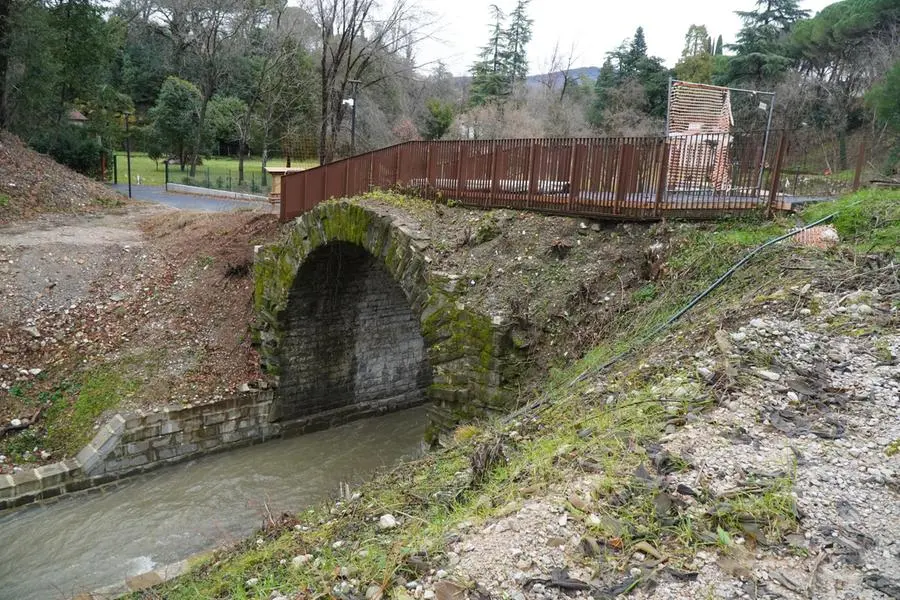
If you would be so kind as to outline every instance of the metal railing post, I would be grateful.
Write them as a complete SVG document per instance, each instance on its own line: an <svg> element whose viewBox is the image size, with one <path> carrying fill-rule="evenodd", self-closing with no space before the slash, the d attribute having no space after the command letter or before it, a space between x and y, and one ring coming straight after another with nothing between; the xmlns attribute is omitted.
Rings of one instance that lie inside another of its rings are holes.
<svg viewBox="0 0 900 600"><path fill-rule="evenodd" d="M776 154L774 168L772 172L772 178L769 197L769 201L767 211L767 218L771 218L774 213L777 196L780 185L780 178L782 169L782 165L787 146L787 137L786 132L782 132Z"/></svg>

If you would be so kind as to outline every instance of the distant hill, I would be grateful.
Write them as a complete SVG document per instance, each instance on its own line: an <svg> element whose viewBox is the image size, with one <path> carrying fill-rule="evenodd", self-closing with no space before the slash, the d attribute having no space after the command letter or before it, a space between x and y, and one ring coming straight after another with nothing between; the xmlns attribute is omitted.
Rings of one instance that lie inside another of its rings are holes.
<svg viewBox="0 0 900 600"><path fill-rule="evenodd" d="M594 66L569 69L569 74L574 79L582 79L590 81L595 81L599 74L601 68ZM547 78L548 74L536 74L526 77L526 85L533 86L541 85ZM471 80L471 76L467 75L453 77L452 80L457 84L461 85L468 84ZM562 71L558 71L549 74L553 78L556 85L562 81Z"/></svg>
<svg viewBox="0 0 900 600"><path fill-rule="evenodd" d="M592 81L596 80L601 68L594 66L569 69L569 76L574 79L580 79ZM548 74L543 74L531 75L526 78L527 85L538 85L547 80L548 75L556 80L561 81L563 76L562 70Z"/></svg>

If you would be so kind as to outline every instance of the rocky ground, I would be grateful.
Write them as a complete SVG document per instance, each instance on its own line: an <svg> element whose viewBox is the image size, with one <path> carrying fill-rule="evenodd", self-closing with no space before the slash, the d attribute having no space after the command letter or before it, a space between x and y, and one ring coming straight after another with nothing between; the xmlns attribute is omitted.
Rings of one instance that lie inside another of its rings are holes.
<svg viewBox="0 0 900 600"><path fill-rule="evenodd" d="M718 344L699 349L686 362L699 380L710 383L730 371L735 381L721 393L714 408L690 415L683 427L669 426L658 451L680 459L685 467L674 470L648 466L653 486L681 513L699 520L717 510L717 504L753 488L784 484L796 521L770 539L764 523L749 516L738 524L744 535L722 537L709 546L670 554L663 544L645 541L626 550L611 542L609 521L615 518L604 501L595 499L605 475L579 474L487 525L461 525L440 577L425 577L412 588L417 597L434 588L440 600L452 600L445 592L478 586L494 597L527 598L610 597L631 589L633 598L671 599L678 598L900 598L900 337L897 333L896 300L879 296L877 289L842 295L806 289L794 293L795 305L783 304L767 318L752 318L717 336ZM454 585L438 584L439 579L454 580ZM872 327L893 333L872 334Z"/></svg>

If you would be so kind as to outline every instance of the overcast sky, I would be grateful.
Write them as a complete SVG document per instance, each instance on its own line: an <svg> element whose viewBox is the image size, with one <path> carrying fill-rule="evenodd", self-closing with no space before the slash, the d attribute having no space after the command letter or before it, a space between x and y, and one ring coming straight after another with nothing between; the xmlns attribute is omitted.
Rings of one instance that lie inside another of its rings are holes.
<svg viewBox="0 0 900 600"><path fill-rule="evenodd" d="M566 54L574 42L575 66L601 66L606 52L615 48L623 40L631 37L638 26L643 26L650 54L663 58L668 66L673 66L680 56L684 43L684 36L691 24L705 24L713 38L721 33L726 44L732 42L741 24L734 10L750 10L754 0L532 0L528 11L533 21L533 38L527 49L531 74L544 73L556 42ZM489 35L489 2L474 0L414 0L432 13L437 22L436 39L423 42L417 52L417 62L420 64L441 59L455 76L466 74ZM800 6L814 13L836 0L800 0ZM507 13L515 6L515 0L497 0L498 6Z"/></svg>

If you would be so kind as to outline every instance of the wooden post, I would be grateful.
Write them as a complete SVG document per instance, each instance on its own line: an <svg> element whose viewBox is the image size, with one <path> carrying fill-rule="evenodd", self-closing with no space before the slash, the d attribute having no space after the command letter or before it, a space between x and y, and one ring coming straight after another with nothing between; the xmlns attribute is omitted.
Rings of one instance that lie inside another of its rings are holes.
<svg viewBox="0 0 900 600"><path fill-rule="evenodd" d="M660 216L661 205L665 198L666 190L668 158L668 142L664 139L660 147L659 171L657 181L657 186L655 198L654 215L656 217Z"/></svg>
<svg viewBox="0 0 900 600"><path fill-rule="evenodd" d="M426 142L426 168L425 172L426 188L426 195L431 187L432 175L432 148L433 142Z"/></svg>
<svg viewBox="0 0 900 600"><path fill-rule="evenodd" d="M540 163L539 158L541 152L541 148L537 146L537 140L532 138L529 157L529 168L528 199L529 206L534 203L538 185L538 179Z"/></svg>
<svg viewBox="0 0 900 600"><path fill-rule="evenodd" d="M862 171L864 167L866 154L865 145L862 141L859 146L859 149L852 188L853 192L859 190Z"/></svg>
<svg viewBox="0 0 900 600"><path fill-rule="evenodd" d="M457 155L456 192L457 200L461 199L460 193L461 194L463 178L463 142L459 141L457 144Z"/></svg>
<svg viewBox="0 0 900 600"><path fill-rule="evenodd" d="M579 198L584 177L584 168L586 148L584 144L580 144L578 139L574 139L572 143L569 177L569 197L568 201L570 210L574 208L575 203Z"/></svg>
<svg viewBox="0 0 900 600"><path fill-rule="evenodd" d="M618 215L626 198L628 183L630 176L631 164L631 146L624 142L620 142L618 154L618 171L616 181L616 189L614 199L613 213Z"/></svg>
<svg viewBox="0 0 900 600"><path fill-rule="evenodd" d="M498 185L498 181L496 177L496 167L497 157L496 140L491 140L491 156L490 179L490 193L485 202L485 206L493 205Z"/></svg>
<svg viewBox="0 0 900 600"><path fill-rule="evenodd" d="M776 154L770 190L769 201L767 211L767 217L771 218L774 213L777 196L780 184L780 179L782 168L783 159L787 149L787 134L783 132L780 139Z"/></svg>
<svg viewBox="0 0 900 600"><path fill-rule="evenodd" d="M351 196L349 188L350 170L350 161L349 159L345 161L345 171L344 182L343 186L344 188L342 196L347 197Z"/></svg>
<svg viewBox="0 0 900 600"><path fill-rule="evenodd" d="M527 177L526 192L526 206L530 207L534 199L535 176L534 171L537 139L532 139L529 147L528 164L526 176Z"/></svg>

